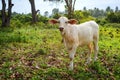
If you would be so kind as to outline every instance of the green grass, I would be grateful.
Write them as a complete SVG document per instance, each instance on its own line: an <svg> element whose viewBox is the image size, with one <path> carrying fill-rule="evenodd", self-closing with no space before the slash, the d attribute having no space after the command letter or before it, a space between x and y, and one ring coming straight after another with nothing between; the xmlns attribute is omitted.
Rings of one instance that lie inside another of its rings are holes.
<svg viewBox="0 0 120 80"><path fill-rule="evenodd" d="M104 27L100 27L100 32L99 49L98 60L88 65L85 65L86 57L87 50L86 47L82 48L78 48L75 56L74 65L74 71L69 71L67 67L69 63L69 60L67 51L64 46L61 42L62 37L61 39L60 32L56 29L41 29L36 26L37 27L33 27L29 26L28 27L14 28L6 28L0 29L0 80L100 80L119 80L120 78L120 28Z"/></svg>

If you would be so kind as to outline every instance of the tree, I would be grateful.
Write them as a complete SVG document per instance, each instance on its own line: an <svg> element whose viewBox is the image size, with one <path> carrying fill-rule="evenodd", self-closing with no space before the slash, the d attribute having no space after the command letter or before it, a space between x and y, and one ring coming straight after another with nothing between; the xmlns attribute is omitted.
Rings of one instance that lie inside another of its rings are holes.
<svg viewBox="0 0 120 80"><path fill-rule="evenodd" d="M68 18L72 18L73 16L75 4L76 0L44 0L45 1L60 2L63 2L64 1L66 4L65 8L67 9Z"/></svg>
<svg viewBox="0 0 120 80"><path fill-rule="evenodd" d="M44 14L45 17L48 17L49 16L49 12L47 11L45 11Z"/></svg>
<svg viewBox="0 0 120 80"><path fill-rule="evenodd" d="M112 12L108 14L107 15L106 20L111 23L120 23L120 12Z"/></svg>
<svg viewBox="0 0 120 80"><path fill-rule="evenodd" d="M59 9L55 8L52 10L52 13L53 15L59 13Z"/></svg>
<svg viewBox="0 0 120 80"><path fill-rule="evenodd" d="M113 8L112 10L109 5L106 9L107 14L108 13L113 12Z"/></svg>
<svg viewBox="0 0 120 80"><path fill-rule="evenodd" d="M94 9L90 9L86 11L92 16L96 18L101 18L105 17L107 12L102 9L100 11L100 9L95 7Z"/></svg>
<svg viewBox="0 0 120 80"><path fill-rule="evenodd" d="M10 20L11 16L12 8L14 4L12 4L12 0L8 0L8 12L6 12L6 4L5 0L2 0L2 25L1 26L3 27L10 26Z"/></svg>
<svg viewBox="0 0 120 80"><path fill-rule="evenodd" d="M73 16L75 4L76 0L65 0L66 4L66 7L68 11L69 16L68 14L68 18L72 18Z"/></svg>
<svg viewBox="0 0 120 80"><path fill-rule="evenodd" d="M110 6L109 5L106 9L106 12L110 12L111 10Z"/></svg>
<svg viewBox="0 0 120 80"><path fill-rule="evenodd" d="M118 6L116 6L115 11L116 12L120 11L119 10Z"/></svg>
<svg viewBox="0 0 120 80"><path fill-rule="evenodd" d="M83 7L83 11L86 11L87 10L86 7Z"/></svg>
<svg viewBox="0 0 120 80"><path fill-rule="evenodd" d="M29 0L29 1L31 5L32 18L32 22L33 24L37 22L37 14L39 11L38 9L37 12L35 8L35 4L34 0Z"/></svg>

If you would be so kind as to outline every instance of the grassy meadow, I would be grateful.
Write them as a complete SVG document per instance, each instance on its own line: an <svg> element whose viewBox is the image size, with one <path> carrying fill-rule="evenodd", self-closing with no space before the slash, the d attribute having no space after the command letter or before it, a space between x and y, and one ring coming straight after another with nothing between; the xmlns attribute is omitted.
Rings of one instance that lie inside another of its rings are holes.
<svg viewBox="0 0 120 80"><path fill-rule="evenodd" d="M98 60L94 62L92 61L90 65L85 65L86 60L86 56L88 52L88 50L86 47L80 48L80 46L77 50L74 61L74 69L73 71L69 71L67 67L69 63L69 59L67 51L64 46L61 42L62 39L59 31L57 28L49 29L44 29L40 28L37 26L31 27L33 26L26 26L28 27L12 28L14 27L8 28L0 28L0 80L119 80L120 78L120 28L113 28L112 26L106 27L100 26L100 30L99 49Z"/></svg>

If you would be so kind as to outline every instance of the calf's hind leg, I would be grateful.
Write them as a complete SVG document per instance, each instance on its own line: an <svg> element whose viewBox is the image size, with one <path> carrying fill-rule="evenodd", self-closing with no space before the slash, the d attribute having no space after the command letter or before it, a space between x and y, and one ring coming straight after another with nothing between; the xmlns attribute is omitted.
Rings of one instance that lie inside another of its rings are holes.
<svg viewBox="0 0 120 80"><path fill-rule="evenodd" d="M88 51L88 56L87 63L90 63L92 59L91 60L91 56L93 48L92 43L89 43L88 45L89 53Z"/></svg>
<svg viewBox="0 0 120 80"><path fill-rule="evenodd" d="M98 48L99 50L98 43L98 39L96 38L93 43L94 43L94 54L95 54L94 59L95 61L99 58L97 56L98 54Z"/></svg>

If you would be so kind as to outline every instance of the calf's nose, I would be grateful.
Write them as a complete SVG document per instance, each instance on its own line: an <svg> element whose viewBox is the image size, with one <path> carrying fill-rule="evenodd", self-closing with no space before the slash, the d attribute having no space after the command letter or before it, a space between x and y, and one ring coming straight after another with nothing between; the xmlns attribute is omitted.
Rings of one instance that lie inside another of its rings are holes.
<svg viewBox="0 0 120 80"><path fill-rule="evenodd" d="M63 27L59 27L59 30L62 32L64 28Z"/></svg>

